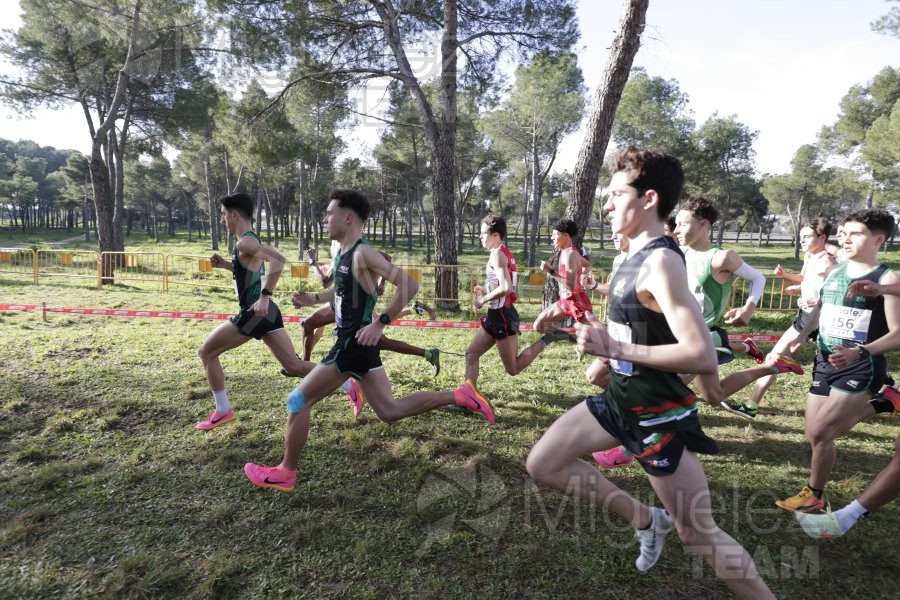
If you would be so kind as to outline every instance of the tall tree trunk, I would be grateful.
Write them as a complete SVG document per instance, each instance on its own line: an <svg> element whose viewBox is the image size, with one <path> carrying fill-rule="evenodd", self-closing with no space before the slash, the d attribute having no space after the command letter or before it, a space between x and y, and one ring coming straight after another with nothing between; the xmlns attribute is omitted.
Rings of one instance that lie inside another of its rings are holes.
<svg viewBox="0 0 900 600"><path fill-rule="evenodd" d="M575 240L576 245L581 245L584 231L589 221L603 160L610 137L614 116L636 54L639 48L649 0L625 0L617 34L611 45L610 54L603 78L594 96L586 132L573 173L572 195L565 212L565 217L572 219L580 226L580 232Z"/></svg>
<svg viewBox="0 0 900 600"><path fill-rule="evenodd" d="M610 47L610 54L602 80L595 93L586 131L573 172L572 194L564 216L573 220L579 225L580 230L573 243L580 246L592 212L599 176L609 140L615 113L630 72L634 58L640 46L649 0L625 0L617 33ZM558 296L558 288L554 279L550 278L544 290L543 301L545 305Z"/></svg>
<svg viewBox="0 0 900 600"><path fill-rule="evenodd" d="M452 268L436 268L434 296L439 299L437 306L450 310L459 310L456 242L456 221L454 191L454 182L456 178L455 151L455 139L457 119L457 67L459 44L458 35L458 0L443 0L440 88L439 92L440 114L436 114L415 75L403 47L397 11L391 2L372 3L382 23L387 44L396 61L399 77L406 86L422 122L427 143L432 156L432 187L434 214L434 237L437 263Z"/></svg>
<svg viewBox="0 0 900 600"><path fill-rule="evenodd" d="M411 253L413 248L413 234L412 230L414 205L410 196L410 189L408 177L404 177L404 181L406 201L406 216L407 238L407 251Z"/></svg>
<svg viewBox="0 0 900 600"><path fill-rule="evenodd" d="M206 187L207 203L209 214L209 229L211 241L211 249L216 252L219 248L219 233L218 229L219 219L219 211L214 197L215 195L213 187L211 173L210 156L208 150L204 150L203 159L205 183ZM209 140L209 135L206 139Z"/></svg>

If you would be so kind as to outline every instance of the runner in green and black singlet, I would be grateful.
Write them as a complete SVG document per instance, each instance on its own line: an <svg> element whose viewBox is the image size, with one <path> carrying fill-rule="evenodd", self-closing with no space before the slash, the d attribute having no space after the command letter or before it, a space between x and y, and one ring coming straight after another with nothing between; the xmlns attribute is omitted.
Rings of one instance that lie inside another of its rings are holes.
<svg viewBox="0 0 900 600"><path fill-rule="evenodd" d="M886 358L882 355L868 357L838 370L827 361L837 347L853 349L879 339L888 333L883 297L855 295L848 292L850 285L856 282L880 283L889 269L883 264L879 264L866 274L854 278L847 274L848 263L839 266L826 278L821 291L821 308L818 320L819 328L815 365L810 393L819 396L828 396L832 388L851 393L867 391L873 394L878 392L886 380Z"/></svg>
<svg viewBox="0 0 900 600"><path fill-rule="evenodd" d="M496 419L489 403L469 381L452 390L432 392L421 391L399 398L393 397L390 381L381 365L379 350L384 330L411 301L418 289L418 284L409 274L391 264L386 256L372 248L361 239L365 222L370 212L370 201L356 190L332 190L325 214L325 228L330 238L339 241L343 251L334 258L334 286L314 295L301 291L293 295L294 306L307 306L334 299L338 339L328 356L309 373L287 397L288 418L282 463L275 466L246 463L243 472L254 485L287 492L295 487L301 454L310 434L310 413L315 404L350 380L350 393L358 397L361 408L363 397L382 421L394 421L453 404L481 414L492 426ZM388 304L376 319L371 318L380 279L397 286Z"/></svg>
<svg viewBox="0 0 900 600"><path fill-rule="evenodd" d="M367 244L360 238L345 252L338 252L333 261L334 291L334 305L337 341L323 360L321 364L334 364L340 373L348 373L357 380L369 371L382 366L380 355L380 343L373 346L360 346L356 340L356 334L362 328L372 323L372 312L379 297L374 290L368 292L354 276L354 260L359 248Z"/></svg>
<svg viewBox="0 0 900 600"><path fill-rule="evenodd" d="M629 425L640 431L657 432L682 431L698 427L696 396L682 381L677 374L634 364L628 361L610 359L611 383L607 393L610 404L621 418ZM664 236L652 241L625 261L619 268L610 284L610 310L607 321L607 327L613 339L648 346L678 343L672 333L665 315L647 308L636 298L635 287L640 279L649 275L643 266L649 254L660 248L667 248L681 255L677 245L671 238Z"/></svg>
<svg viewBox="0 0 900 600"><path fill-rule="evenodd" d="M811 446L810 474L807 484L796 495L775 501L778 507L790 512L814 512L827 509L825 489L837 458L836 440L848 432L861 420L878 411L870 402L887 380L885 355L900 348L900 301L894 296L868 297L858 293L858 288L873 284L890 285L898 282L897 275L878 261L879 250L895 231L895 218L885 210L864 210L847 216L843 225L842 249L848 261L833 270L825 278L817 307L798 336L801 340L817 324L819 329L813 379L807 398L805 416L805 435Z"/></svg>
<svg viewBox="0 0 900 600"><path fill-rule="evenodd" d="M286 261L278 251L262 243L252 229L253 201L247 194L237 193L220 198L220 219L229 233L237 237L231 261L217 254L210 255L209 264L212 268L231 270L234 288L240 308L239 312L208 335L198 352L213 393L215 408L206 419L196 424L197 429L207 431L237 419L225 390L225 377L219 357L222 353L242 345L252 338L261 339L285 371L305 375L313 368L313 364L298 358L291 340L284 327L281 312L271 297ZM264 279L265 267L268 262L268 274Z"/></svg>
<svg viewBox="0 0 900 600"><path fill-rule="evenodd" d="M259 270L251 270L241 263L239 250L236 243L231 263L233 284L240 306L240 312L229 319L242 334L260 339L269 332L279 330L284 328L282 315L276 303L270 299L266 316L256 315L251 309L252 305L260 298L264 273L264 263L260 265ZM243 234L239 238L252 238L259 242L259 237L250 229Z"/></svg>

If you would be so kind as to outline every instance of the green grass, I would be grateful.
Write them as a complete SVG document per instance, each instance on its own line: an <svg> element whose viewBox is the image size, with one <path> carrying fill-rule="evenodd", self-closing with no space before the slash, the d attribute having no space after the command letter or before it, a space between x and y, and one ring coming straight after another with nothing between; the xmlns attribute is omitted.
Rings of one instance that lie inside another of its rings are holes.
<svg viewBox="0 0 900 600"><path fill-rule="evenodd" d="M262 343L250 342L222 357L238 422L204 434L192 427L211 410L211 395L195 352L214 323L50 314L45 322L38 312L0 312L0 598L278 598L492 597L653 598L731 598L726 586L705 567L699 568L674 535L670 537L662 561L646 575L634 570L635 547L629 527L602 509L534 485L523 468L528 451L558 416L594 391L582 378L588 361L579 362L570 348L556 343L515 379L505 374L495 351L484 356L480 386L498 410L498 425L490 430L481 419L440 411L389 424L379 422L369 407L354 421L347 401L336 393L317 406L296 489L291 495L254 488L240 470L246 461L277 463L281 456L286 396L291 387ZM838 541L822 543L808 539L771 501L798 491L808 472L809 448L803 436L803 410L809 375L778 378L753 424L703 406L703 427L723 447L720 456L703 458L719 523L749 550L778 598L896 598L894 546L900 523L897 504L885 507ZM76 283L37 287L0 274L1 301L120 308L232 311L235 303L228 292L193 290L159 295L117 284L98 291ZM827 495L839 507L857 496L892 456L897 417L877 417L863 423L838 442L838 462ZM396 394L453 388L463 376L463 358L446 354L436 380L423 359L384 353L383 358ZM462 354L470 339L470 331L395 329L389 335L408 342ZM644 500L654 500L641 468L633 466L611 473L612 481ZM754 330L782 331L791 315L757 313ZM465 254L483 266L484 254L473 249ZM746 361L734 361L722 373L746 366ZM290 326L292 338L299 345L299 328ZM809 349L800 354L801 363L812 360ZM327 351L327 337L315 356ZM526 332L522 345L537 337Z"/></svg>

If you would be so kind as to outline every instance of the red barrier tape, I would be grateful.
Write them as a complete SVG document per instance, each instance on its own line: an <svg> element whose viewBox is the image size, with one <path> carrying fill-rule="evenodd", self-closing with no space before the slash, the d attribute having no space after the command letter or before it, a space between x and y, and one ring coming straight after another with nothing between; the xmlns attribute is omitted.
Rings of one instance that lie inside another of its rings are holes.
<svg viewBox="0 0 900 600"><path fill-rule="evenodd" d="M202 320L225 320L232 316L230 313L218 313L175 311L87 308L50 307L41 305L17 304L0 304L0 311L31 311L40 310L46 313L78 314L92 316L102 316ZM399 327L468 329L478 329L481 322L455 321L407 320L394 320L391 325ZM775 343L781 336L774 334L729 334L729 341L740 341L748 337L752 338L754 342ZM305 317L297 315L283 315L283 321L297 323L304 321ZM520 329L528 331L533 329L532 324L522 324Z"/></svg>

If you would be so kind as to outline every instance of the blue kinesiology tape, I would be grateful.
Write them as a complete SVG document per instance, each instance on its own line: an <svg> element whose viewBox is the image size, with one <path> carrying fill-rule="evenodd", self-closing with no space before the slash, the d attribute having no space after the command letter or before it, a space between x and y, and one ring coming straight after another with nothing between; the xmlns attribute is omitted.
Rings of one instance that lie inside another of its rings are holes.
<svg viewBox="0 0 900 600"><path fill-rule="evenodd" d="M300 412L305 406L305 396L302 390L298 386L288 395L287 402L287 409L288 413L292 414Z"/></svg>

